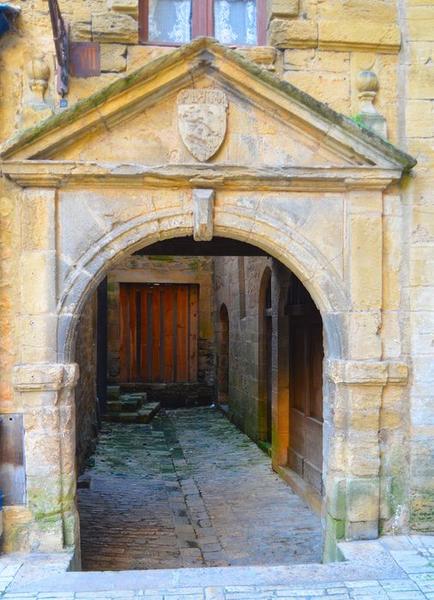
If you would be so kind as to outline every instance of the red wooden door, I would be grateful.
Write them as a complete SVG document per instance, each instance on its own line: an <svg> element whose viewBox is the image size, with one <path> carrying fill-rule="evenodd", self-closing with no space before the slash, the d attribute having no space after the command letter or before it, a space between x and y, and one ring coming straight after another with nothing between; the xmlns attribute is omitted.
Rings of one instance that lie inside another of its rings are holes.
<svg viewBox="0 0 434 600"><path fill-rule="evenodd" d="M197 381L198 344L198 310L199 288L195 285L145 284L126 284L120 284L120 364L121 382L172 383Z"/></svg>
<svg viewBox="0 0 434 600"><path fill-rule="evenodd" d="M322 493L322 441L323 419L322 378L323 346L322 323L321 316L308 293L299 281L294 277L290 289L288 306L290 343L289 348L290 406L290 437L288 459L289 466L317 490Z"/></svg>

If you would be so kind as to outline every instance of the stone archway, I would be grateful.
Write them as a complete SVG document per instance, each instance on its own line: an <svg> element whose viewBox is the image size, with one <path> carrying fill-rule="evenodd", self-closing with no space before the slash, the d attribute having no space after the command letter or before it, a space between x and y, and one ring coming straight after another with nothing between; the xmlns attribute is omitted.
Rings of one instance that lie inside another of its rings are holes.
<svg viewBox="0 0 434 600"><path fill-rule="evenodd" d="M57 346L59 360L71 361L73 356L75 324L88 297L95 290L107 271L126 255L140 248L160 240L193 235L192 215L186 213L183 207L174 207L171 213L157 210L151 215L128 221L100 239L83 253L68 274L58 306L59 322ZM259 247L284 264L297 275L311 294L326 322L328 314L344 314L348 309L348 299L339 277L333 267L316 247L297 231L288 227L265 213L232 205L216 205L215 210L214 235L236 239ZM341 353L341 337L335 325L331 323L329 327L333 346L331 356L338 358Z"/></svg>
<svg viewBox="0 0 434 600"><path fill-rule="evenodd" d="M341 347L334 341L342 339L343 333L335 329L334 317L338 314L346 315L347 305L346 295L333 268L327 267L326 261L319 250L299 233L264 213L248 211L235 205L227 206L223 204L215 206L214 225L214 234L223 237L228 237L255 245L284 261L290 270L297 273L313 291L323 311L325 320L331 314L330 330L332 334L332 348L329 352L330 359L340 357ZM63 359L66 364L72 364L74 360L76 326L85 303L109 270L126 255L153 243L158 240L164 240L194 234L194 225L191 220L191 216L184 211L176 212L170 219L165 210L161 216L158 212L150 217L141 217L140 220L125 224L117 228L97 244L92 246L83 253L70 276L66 281L65 292L61 299L63 310L59 311L58 349L59 353L59 362ZM329 467L327 457L324 462L324 473ZM277 372L278 368L272 365L270 371ZM272 414L280 411L273 406ZM278 413L276 423L282 417ZM152 231L147 237L145 231ZM267 236L262 232L267 228ZM329 397L325 397L325 402L329 402ZM177 226L173 228L173 219ZM273 393L273 405L276 401ZM273 380L273 388L277 385ZM278 445L277 439L273 445ZM94 270L94 277L90 276Z"/></svg>
<svg viewBox="0 0 434 600"><path fill-rule="evenodd" d="M60 255L54 240L53 223L62 231L63 224L54 210L54 204L63 201L62 195L53 190L32 190L25 191L27 206L43 208L54 220L46 219L46 238L52 249L42 255L39 249L29 251L28 258L36 260L46 285L36 291L41 299L41 312L35 320L45 325L41 332L39 360L17 366L15 373L15 388L22 399L25 412L40 405L39 414L57 414L56 419L41 429L34 427L26 430L26 448L33 457L27 461L28 494L32 501L31 511L37 511L38 517L29 521L30 536L38 540L38 547L53 550L76 545L79 538L75 501L74 440L74 387L78 375L73 362L76 324L86 301L110 268L126 255L145 245L161 240L194 233L193 206L183 194L168 208L155 209L152 213L142 213L135 218L112 226L107 233L96 240L88 240L88 229L77 230L75 247L80 248L80 255L73 261L68 262L59 301L55 302L57 287L52 279L66 255ZM356 419L360 409L359 398L365 402L367 389L372 403L372 410L378 419L382 388L392 376L399 380L401 374L386 363L349 359L345 357L351 314L347 292L339 275L320 249L297 228L255 203L248 207L243 197L220 198L218 193L213 214L213 234L248 242L265 250L294 272L310 292L321 312L325 332L324 423L324 467L325 493L324 504L327 516L328 557L332 557L336 539L344 537L374 536L378 533L379 463L378 427L369 431L365 448L363 464L372 464L371 475L367 472L357 474L354 467L344 462L345 444L351 443L353 431L348 432L348 414ZM46 497L46 478L39 478L41 458L47 465L53 482ZM25 279L22 286L32 286L31 280ZM42 449L34 454L33 449L40 443ZM100 199L106 195L100 190ZM353 442L360 440L358 433Z"/></svg>

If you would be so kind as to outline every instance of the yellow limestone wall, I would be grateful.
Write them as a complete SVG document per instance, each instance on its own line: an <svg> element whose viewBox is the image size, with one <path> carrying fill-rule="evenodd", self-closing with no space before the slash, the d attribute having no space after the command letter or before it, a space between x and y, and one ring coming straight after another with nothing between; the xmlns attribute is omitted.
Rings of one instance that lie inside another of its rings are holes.
<svg viewBox="0 0 434 600"><path fill-rule="evenodd" d="M269 0L269 47L258 49L239 50L271 71L349 116L355 116L360 110L357 76L361 70L373 70L378 76L379 90L375 100L376 109L387 119L389 139L416 157L419 163L402 188L390 190L383 207L383 320L374 349L361 321L354 326L354 354L363 344L364 357L371 352L373 358L405 358L410 367L410 387L385 389L381 416L382 472L384 487L381 510L384 531L433 530L434 406L431 395L434 384L434 100L434 4L428 0ZM54 82L54 49L46 0L22 0L14 3L22 9L15 30L0 38L0 139L5 140L18 130L60 110ZM44 250L46 224L41 224L37 201L26 207L29 217L25 227L19 225L23 203L15 185L3 179L0 198L0 412L21 412L20 393L14 398L12 387L12 366L23 361L22 339L33 334L23 326L20 316L20 294L18 273L23 266L21 256L30 240L33 246ZM61 0L60 5L66 19L71 23L72 40L101 42L102 73L99 77L70 80L69 105L171 49L137 45L137 0ZM10 507L5 512L5 549L29 548L23 524L30 518L27 509ZM357 195L352 198L351 216L359 242L359 251L366 243L374 253L378 239L372 230L357 228L358 214L367 199ZM360 296L369 296L369 285L354 291ZM370 263L360 265L369 279ZM369 298L368 305L376 306L381 299ZM42 90L46 86L44 93L34 83L42 79Z"/></svg>
<svg viewBox="0 0 434 600"><path fill-rule="evenodd" d="M403 45L400 57L400 139L404 148L418 159L418 165L412 177L407 179L404 197L404 210L406 227L404 243L407 251L408 277L404 284L405 305L411 310L405 322L408 334L406 349L411 355L413 377L408 405L410 416L410 436L409 453L410 527L424 531L432 531L434 518L434 362L433 358L434 348L434 2L418 0L408 0L400 5L400 20L403 32Z"/></svg>

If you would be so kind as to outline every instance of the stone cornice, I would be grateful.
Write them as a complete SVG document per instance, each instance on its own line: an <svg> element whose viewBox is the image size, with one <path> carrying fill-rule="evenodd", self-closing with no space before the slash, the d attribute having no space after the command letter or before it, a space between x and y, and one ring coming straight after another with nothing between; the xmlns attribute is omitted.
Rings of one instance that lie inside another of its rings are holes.
<svg viewBox="0 0 434 600"><path fill-rule="evenodd" d="M93 187L174 188L202 188L243 190L310 191L345 191L351 189L370 189L385 190L390 184L400 180L401 173L400 169L389 169L374 167L340 167L336 168L320 167L311 168L299 167L278 168L269 166L257 168L248 166L187 164L156 166L147 166L136 164L109 164L93 162L58 161L4 161L1 166L2 174L22 187L74 188Z"/></svg>
<svg viewBox="0 0 434 600"><path fill-rule="evenodd" d="M384 386L390 383L401 385L405 385L408 380L408 367L404 362L386 361L334 360L329 360L327 364L327 374L329 379L335 384Z"/></svg>
<svg viewBox="0 0 434 600"><path fill-rule="evenodd" d="M38 364L20 364L15 366L13 372L13 388L19 392L33 392L56 391L69 387L74 387L78 381L79 369L77 364L59 364L42 363Z"/></svg>

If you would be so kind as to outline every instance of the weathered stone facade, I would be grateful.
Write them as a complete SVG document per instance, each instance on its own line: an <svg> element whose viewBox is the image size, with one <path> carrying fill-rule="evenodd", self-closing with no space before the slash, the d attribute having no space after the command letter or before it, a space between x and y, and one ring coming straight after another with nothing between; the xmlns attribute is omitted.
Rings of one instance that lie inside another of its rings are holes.
<svg viewBox="0 0 434 600"><path fill-rule="evenodd" d="M75 351L78 321L86 302L105 274L137 249L158 240L203 232L196 222L198 190L209 190L204 233L230 237L260 246L297 275L311 294L323 317L325 345L324 380L324 518L327 535L326 557L333 557L335 538L360 539L386 533L433 529L433 472L434 430L432 405L434 312L432 198L434 74L432 63L434 7L426 2L403 0L269 2L268 47L231 51L205 39L180 49L137 45L137 3L100 0L60 2L75 39L101 42L102 75L87 79L71 78L68 110L60 110L56 94L53 61L54 52L46 0L22 1L17 33L5 35L0 41L1 140L15 137L3 147L0 243L1 413L24 413L27 488L26 505L6 507L4 514L4 550L59 550L78 542L75 502L75 448L74 389L78 376ZM220 149L207 163L195 160L179 137L176 99L182 89L210 87L223 90L228 99L227 133ZM360 126L376 111L386 119L389 141L418 158L418 163ZM280 431L276 381L273 388L275 431ZM375 77L359 78L362 71L375 71Z"/></svg>

